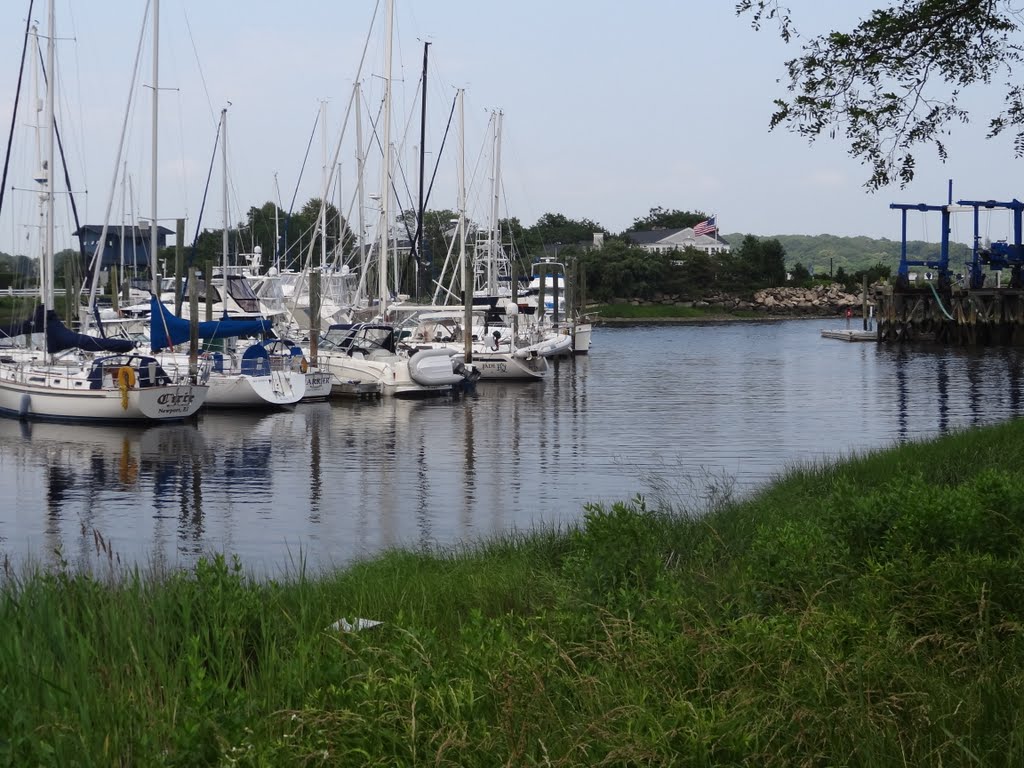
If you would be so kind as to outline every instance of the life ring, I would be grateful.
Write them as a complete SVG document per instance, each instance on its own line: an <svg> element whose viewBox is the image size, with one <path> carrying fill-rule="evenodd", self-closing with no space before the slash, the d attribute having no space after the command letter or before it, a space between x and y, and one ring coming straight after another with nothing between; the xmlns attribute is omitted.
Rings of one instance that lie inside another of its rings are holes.
<svg viewBox="0 0 1024 768"><path fill-rule="evenodd" d="M127 410L128 406L128 391L135 386L136 378L134 369L130 366L122 366L118 369L117 378L118 385L121 395L121 402L123 410Z"/></svg>

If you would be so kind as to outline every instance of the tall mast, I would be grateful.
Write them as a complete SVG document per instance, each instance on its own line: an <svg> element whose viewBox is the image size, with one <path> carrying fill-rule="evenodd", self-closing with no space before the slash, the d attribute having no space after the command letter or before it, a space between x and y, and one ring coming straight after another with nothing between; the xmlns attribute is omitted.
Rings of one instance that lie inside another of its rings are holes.
<svg viewBox="0 0 1024 768"><path fill-rule="evenodd" d="M319 221L320 237L320 267L327 263L327 191L329 186L328 163L328 144L326 119L327 103L323 100L320 107L320 121L322 137L322 182L325 199L321 201Z"/></svg>
<svg viewBox="0 0 1024 768"><path fill-rule="evenodd" d="M466 246L466 199L465 176L464 88L457 91L459 123L458 186L458 223L460 250L459 263L462 268L463 302L464 314L463 330L465 362L472 362L472 311L473 289L473 269L467 257Z"/></svg>
<svg viewBox="0 0 1024 768"><path fill-rule="evenodd" d="M280 245L279 222L279 209L278 202L280 199L280 194L278 182L278 175L275 171L274 177L275 195L274 206L275 210L274 214L275 232L273 266L278 273L280 272Z"/></svg>
<svg viewBox="0 0 1024 768"><path fill-rule="evenodd" d="M499 220L500 185L501 133L503 114L499 109L494 116L492 198L491 231L486 274L487 285L486 290L488 295L493 296L497 295L497 261L499 257L501 236Z"/></svg>
<svg viewBox="0 0 1024 768"><path fill-rule="evenodd" d="M424 42L422 78L420 142L417 224L414 246L414 265L416 270L415 281L417 300L419 295L420 266L423 261L423 236L425 156L425 142L427 103L427 89L428 59L429 42Z"/></svg>
<svg viewBox="0 0 1024 768"><path fill-rule="evenodd" d="M379 309L382 321L387 317L388 283L389 230L390 208L389 203L390 193L391 157L390 146L392 55L393 0L388 0L386 5L385 80L383 131L383 154L382 169L380 247L378 271L378 290L380 305Z"/></svg>
<svg viewBox="0 0 1024 768"><path fill-rule="evenodd" d="M227 109L222 107L221 117L222 161L222 193L223 215L222 248L222 266L223 288L222 303L224 316L227 314L228 280L229 221L228 198L227 135L226 121ZM206 301L210 301L209 295Z"/></svg>
<svg viewBox="0 0 1024 768"><path fill-rule="evenodd" d="M54 135L56 72L55 67L55 45L56 39L55 2L51 0L48 15L47 81L45 108L45 156L44 161L46 213L43 258L41 264L41 277L44 283L43 301L45 311L54 309L54 200Z"/></svg>
<svg viewBox="0 0 1024 768"><path fill-rule="evenodd" d="M151 290L154 296L159 296L157 278L158 212L158 188L157 179L158 157L158 120L159 110L158 105L159 83L159 23L160 15L159 0L154 0L153 11L153 87L152 115L151 196L150 249L149 261L151 280Z"/></svg>
<svg viewBox="0 0 1024 768"><path fill-rule="evenodd" d="M365 224L364 195L364 184L365 158L363 150L363 143L361 117L361 87L358 79L353 86L353 97L355 104L357 187L358 233L359 253L360 257L359 264L360 276L357 291L357 300L365 296L367 269L366 228Z"/></svg>

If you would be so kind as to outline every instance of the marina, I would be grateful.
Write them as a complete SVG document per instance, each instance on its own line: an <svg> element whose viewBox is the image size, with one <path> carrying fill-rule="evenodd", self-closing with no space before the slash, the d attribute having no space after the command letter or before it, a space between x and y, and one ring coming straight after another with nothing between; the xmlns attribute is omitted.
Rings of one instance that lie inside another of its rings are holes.
<svg viewBox="0 0 1024 768"><path fill-rule="evenodd" d="M592 355L557 360L543 382L481 383L466 397L422 400L344 398L274 412L202 411L195 422L144 427L34 424L13 419L0 419L0 494L10 501L0 511L0 556L11 563L67 561L79 567L108 568L108 556L95 548L99 533L121 564L188 566L204 553L233 553L254 573L274 575L303 563L312 568L340 566L394 547L446 547L579 520L589 503L609 503L642 494L652 502L701 509L717 495L751 493L791 466L825 461L1019 416L1024 412L1024 350L921 349L877 344L839 344L818 335L822 319L769 322L599 327ZM842 331L844 318L830 323Z"/></svg>

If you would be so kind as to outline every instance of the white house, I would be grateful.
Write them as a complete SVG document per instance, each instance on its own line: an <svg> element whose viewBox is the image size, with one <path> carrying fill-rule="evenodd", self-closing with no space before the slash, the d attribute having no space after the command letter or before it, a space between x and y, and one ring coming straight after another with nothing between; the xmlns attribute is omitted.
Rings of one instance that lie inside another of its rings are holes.
<svg viewBox="0 0 1024 768"><path fill-rule="evenodd" d="M731 251L731 245L722 238L707 234L696 235L692 227L678 229L659 229L624 233L625 237L635 245L653 253L665 253L692 248L710 254L725 253Z"/></svg>

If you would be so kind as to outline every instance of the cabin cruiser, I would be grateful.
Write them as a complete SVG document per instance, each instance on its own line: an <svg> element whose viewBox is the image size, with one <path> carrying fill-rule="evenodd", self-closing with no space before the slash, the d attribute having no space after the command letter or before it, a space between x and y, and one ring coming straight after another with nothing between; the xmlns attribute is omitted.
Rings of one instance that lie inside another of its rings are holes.
<svg viewBox="0 0 1024 768"><path fill-rule="evenodd" d="M457 394L471 387L480 376L480 372L471 365L464 363L462 354L449 347L432 347L414 350L399 349L394 326L382 323L335 324L319 341L317 359L320 367L335 376L338 394L345 394L349 385L375 386L380 394L388 396L417 397Z"/></svg>

